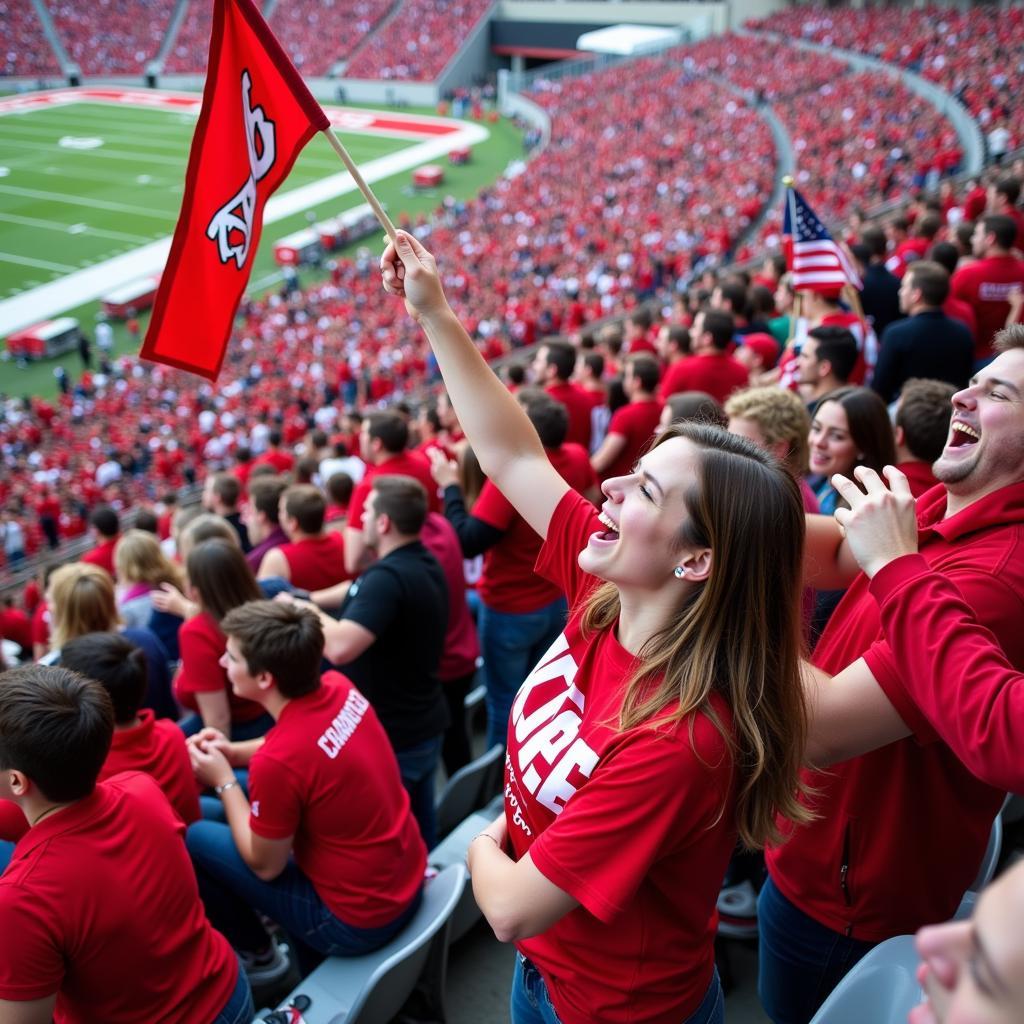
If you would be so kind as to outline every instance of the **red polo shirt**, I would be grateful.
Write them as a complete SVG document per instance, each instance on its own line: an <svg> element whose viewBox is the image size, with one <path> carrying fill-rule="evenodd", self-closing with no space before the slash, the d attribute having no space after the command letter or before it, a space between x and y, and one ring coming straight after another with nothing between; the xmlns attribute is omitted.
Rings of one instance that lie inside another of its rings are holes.
<svg viewBox="0 0 1024 1024"><path fill-rule="evenodd" d="M662 379L659 395L664 403L672 394L688 391L700 391L709 394L722 405L733 391L747 387L749 382L749 372L743 364L726 353L715 352L684 357L670 366Z"/></svg>
<svg viewBox="0 0 1024 1024"><path fill-rule="evenodd" d="M977 329L975 355L977 359L984 359L993 355L992 340L995 333L1004 327L1010 310L1007 296L1015 285L1024 286L1024 261L1006 255L977 260L954 271L951 282L951 293L953 297L969 303L975 311L977 319Z"/></svg>
<svg viewBox="0 0 1024 1024"><path fill-rule="evenodd" d="M116 578L114 566L114 551L118 538L103 542L87 552L81 557L81 561L98 566L106 570L112 578Z"/></svg>
<svg viewBox="0 0 1024 1024"><path fill-rule="evenodd" d="M975 875L1005 793L979 782L944 743L906 739L817 773L804 773L817 794L811 801L819 817L796 831L788 842L767 852L770 876L786 898L819 923L839 933L872 942L912 932L924 924L950 918ZM1016 483L983 498L946 520L946 490L936 486L917 501L920 552L931 566L954 581L981 622L996 636L1010 660L1020 669L1024 665L1024 486ZM876 679L899 708L904 686L898 664L882 632L877 608L863 573L852 582L814 652L814 665L833 675L863 656Z"/></svg>
<svg viewBox="0 0 1024 1024"><path fill-rule="evenodd" d="M153 780L142 773L128 773L99 784L88 798L39 822L17 844L11 864L0 879L0 1000L31 1001L57 992L56 1024L139 1024L188 1024L215 1019L230 999L237 981L237 959L226 939L210 926L200 900L194 871L183 841L184 827Z"/></svg>
<svg viewBox="0 0 1024 1024"><path fill-rule="evenodd" d="M652 399L632 402L620 408L613 414L607 431L608 435L616 434L625 439L625 446L617 458L603 475L603 479L626 475L630 472L645 448L650 443L661 416L662 402Z"/></svg>

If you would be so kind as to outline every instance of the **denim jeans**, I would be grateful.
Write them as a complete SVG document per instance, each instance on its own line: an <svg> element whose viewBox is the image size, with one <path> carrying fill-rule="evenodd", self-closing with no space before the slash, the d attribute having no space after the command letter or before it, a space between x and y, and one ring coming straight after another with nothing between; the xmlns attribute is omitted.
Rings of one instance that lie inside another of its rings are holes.
<svg viewBox="0 0 1024 1024"><path fill-rule="evenodd" d="M255 1011L250 986L245 971L239 961L238 970L238 978L235 989L225 1007L211 1024L251 1024Z"/></svg>
<svg viewBox="0 0 1024 1024"><path fill-rule="evenodd" d="M6 841L0 841L0 876L5 871L12 858L15 847L14 843Z"/></svg>
<svg viewBox="0 0 1024 1024"><path fill-rule="evenodd" d="M775 1024L807 1024L837 984L875 944L846 937L824 926L805 914L784 897L769 877L762 888L758 902L758 919L760 942L758 991L765 1012Z"/></svg>
<svg viewBox="0 0 1024 1024"><path fill-rule="evenodd" d="M487 748L506 743L509 716L514 699L523 682L564 628L567 615L567 602L561 597L535 612L516 614L497 611L481 603L478 624L479 641L483 658L488 723Z"/></svg>
<svg viewBox="0 0 1024 1024"><path fill-rule="evenodd" d="M401 780L409 795L412 813L415 817L428 850L433 849L436 842L435 780L444 737L440 735L395 753L400 771Z"/></svg>
<svg viewBox="0 0 1024 1024"><path fill-rule="evenodd" d="M375 928L360 928L346 924L334 915L316 892L311 882L291 860L277 879L262 881L249 869L236 849L229 826L217 822L199 821L188 827L186 844L196 870L201 896L212 924L241 952L259 952L267 946L268 936L256 912L261 912L275 921L296 941L324 955L351 956L363 954L379 948L392 938L411 918L420 902L422 890L405 910L387 925Z"/></svg>
<svg viewBox="0 0 1024 1024"><path fill-rule="evenodd" d="M551 1002L545 981L534 965L521 954L517 953L511 997L510 1024L561 1024ZM717 969L698 1009L680 1024L724 1024L724 996Z"/></svg>

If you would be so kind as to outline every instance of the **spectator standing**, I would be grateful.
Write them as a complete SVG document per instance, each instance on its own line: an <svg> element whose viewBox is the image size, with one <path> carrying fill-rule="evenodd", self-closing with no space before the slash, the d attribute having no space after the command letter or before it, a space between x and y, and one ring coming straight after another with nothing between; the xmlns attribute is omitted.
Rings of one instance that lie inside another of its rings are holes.
<svg viewBox="0 0 1024 1024"><path fill-rule="evenodd" d="M847 384L858 357L856 341L850 331L843 327L825 326L811 328L801 346L796 361L797 372L796 377L798 391L808 406L812 407L824 396Z"/></svg>
<svg viewBox="0 0 1024 1024"><path fill-rule="evenodd" d="M977 259L957 269L952 278L951 291L955 297L970 304L976 313L978 331L974 353L976 365L989 361L994 355L992 344L995 334L1005 326L1010 312L1009 294L1013 288L1024 286L1024 261L1012 255L1018 227L1013 219L1005 215L987 214L976 225L971 239L972 249Z"/></svg>
<svg viewBox="0 0 1024 1024"><path fill-rule="evenodd" d="M96 545L82 556L81 561L98 566L106 571L112 579L116 578L114 559L115 548L120 535L120 526L117 513L111 506L100 505L93 510L89 518L91 529Z"/></svg>
<svg viewBox="0 0 1024 1024"><path fill-rule="evenodd" d="M242 507L242 519L253 547L244 555L252 572L257 573L264 558L269 552L287 543L290 539L281 526L279 517L280 499L288 486L287 480L279 476L257 476L252 478L248 491L248 496Z"/></svg>
<svg viewBox="0 0 1024 1024"><path fill-rule="evenodd" d="M600 448L591 456L591 463L599 479L627 475L638 460L641 453L652 440L661 414L662 402L655 398L660 374L656 360L650 355L627 357L623 382L629 403L616 411L611 418L606 436Z"/></svg>
<svg viewBox="0 0 1024 1024"><path fill-rule="evenodd" d="M700 310L696 315L690 334L693 354L671 365L661 381L659 396L663 402L674 394L685 391L701 391L709 394L722 404L733 391L747 386L749 376L746 367L728 353L734 341L735 325L733 315L725 310Z"/></svg>
<svg viewBox="0 0 1024 1024"><path fill-rule="evenodd" d="M883 228L870 224L861 231L860 243L865 249L866 262L863 266L861 298L861 304L876 333L880 337L889 324L899 319L902 315L899 298L900 280L886 267L887 241Z"/></svg>
<svg viewBox="0 0 1024 1024"><path fill-rule="evenodd" d="M937 263L921 259L909 266L900 284L900 305L907 318L890 325L884 333L871 386L887 404L896 399L906 381L915 377L946 381L959 389L965 386L971 375L974 359L974 345L969 331L962 323L947 316L942 310L949 293L950 279L945 269Z"/></svg>
<svg viewBox="0 0 1024 1024"><path fill-rule="evenodd" d="M534 383L564 405L568 413L568 431L565 440L580 445L589 451L591 436L591 413L594 404L590 396L580 387L572 382L576 361L576 353L572 346L565 342L549 342L541 345L538 349L532 365Z"/></svg>
<svg viewBox="0 0 1024 1024"><path fill-rule="evenodd" d="M243 493L243 485L238 476L230 472L219 472L206 476L201 501L204 509L225 519L237 534L243 553L247 553L252 548L246 527L243 522L239 506Z"/></svg>
<svg viewBox="0 0 1024 1024"><path fill-rule="evenodd" d="M1001 175L993 181L988 190L988 207L987 212L1010 217L1016 223L1017 231L1013 247L1020 252L1024 251L1024 213L1018 205L1021 193L1021 181L1012 175Z"/></svg>

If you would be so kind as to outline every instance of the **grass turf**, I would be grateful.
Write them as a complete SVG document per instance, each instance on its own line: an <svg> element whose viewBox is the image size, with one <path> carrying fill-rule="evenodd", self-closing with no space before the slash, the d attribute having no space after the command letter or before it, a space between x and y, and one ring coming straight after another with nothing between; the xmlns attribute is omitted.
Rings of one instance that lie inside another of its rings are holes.
<svg viewBox="0 0 1024 1024"><path fill-rule="evenodd" d="M0 167L0 219L0 299L172 234L181 202L184 172L196 118L178 112L82 103L0 117ZM374 183L374 190L396 221L404 212L412 216L435 209L445 194L466 200L495 179L511 160L523 155L521 136L513 124L503 120L487 125L491 138L473 147L473 160L465 166L446 166L446 184L436 193L410 193L408 170ZM254 261L250 291L265 291L276 282L278 269L271 256L274 241L308 225L311 216L324 220L364 201L354 192L266 226ZM0 363L0 393L54 395L53 369L61 363L74 380L82 370L76 353L19 368L10 362ZM326 140L318 135L306 147L278 195L343 169ZM348 133L340 136L358 164L401 149L413 142ZM61 311L78 318L90 336L99 310L98 301ZM136 348L122 325L115 324L115 355ZM103 146L85 149L80 142L60 144L60 140L103 139ZM303 281L314 279L315 271L302 271ZM148 318L141 317L143 334Z"/></svg>

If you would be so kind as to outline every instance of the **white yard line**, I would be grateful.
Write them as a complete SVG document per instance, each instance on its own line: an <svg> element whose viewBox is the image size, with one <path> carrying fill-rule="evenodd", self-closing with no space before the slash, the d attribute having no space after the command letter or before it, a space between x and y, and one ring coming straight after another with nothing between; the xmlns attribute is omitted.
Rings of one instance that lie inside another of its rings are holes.
<svg viewBox="0 0 1024 1024"><path fill-rule="evenodd" d="M21 197L43 199L64 204L104 210L166 220L169 216L167 212L155 212L150 208L90 198L81 198L44 190L30 189L0 183L0 192Z"/></svg>
<svg viewBox="0 0 1024 1024"><path fill-rule="evenodd" d="M67 223L6 213L0 213L0 222L12 223L21 226L31 227L54 231L65 235L72 234ZM138 244L147 242L152 239L142 235L132 234L89 226L86 230L81 232L92 237L102 237L117 241L125 241Z"/></svg>
<svg viewBox="0 0 1024 1024"><path fill-rule="evenodd" d="M69 265L52 262L4 252L0 252L0 262L5 262L17 265L25 265L43 269L61 272L75 271L77 269L73 265Z"/></svg>
<svg viewBox="0 0 1024 1024"><path fill-rule="evenodd" d="M163 271L172 239L166 237L0 302L0 337L72 308L97 299L118 287L140 278ZM360 169L365 179L371 183L445 156L450 150L480 143L490 135L482 125L464 124L459 131L433 138L411 147L365 163ZM265 209L264 224L269 225L309 208L353 191L355 186L348 172L342 172L271 198ZM39 193L37 197L70 200L56 193ZM80 200L79 205L103 206L100 202ZM118 204L108 204L131 213L140 208L124 209ZM30 194L33 190L19 190L13 194ZM0 185L0 190L13 191L12 187Z"/></svg>

